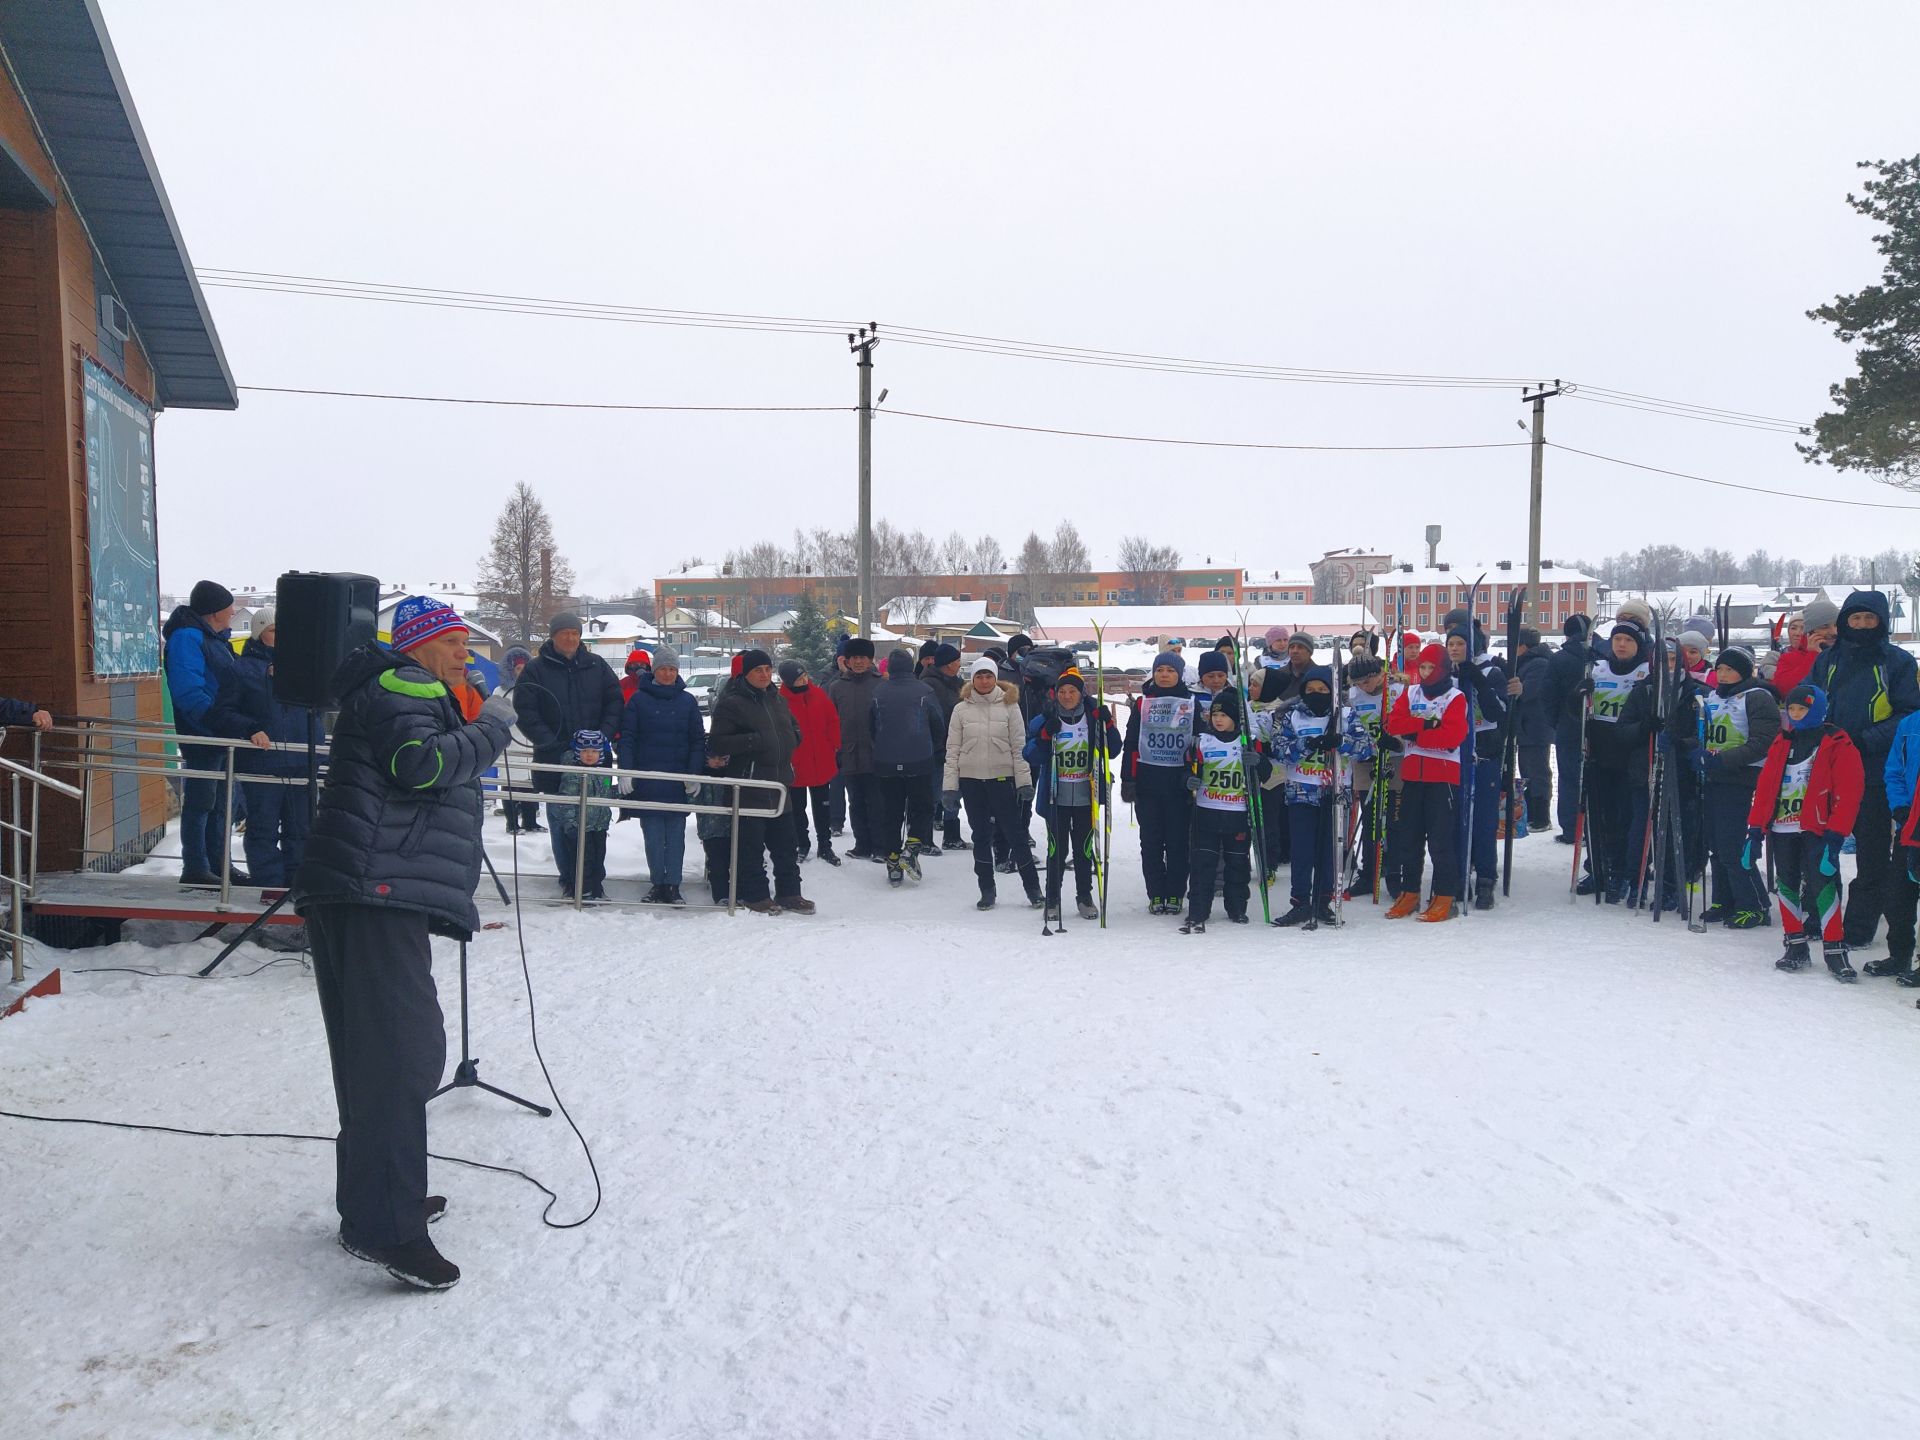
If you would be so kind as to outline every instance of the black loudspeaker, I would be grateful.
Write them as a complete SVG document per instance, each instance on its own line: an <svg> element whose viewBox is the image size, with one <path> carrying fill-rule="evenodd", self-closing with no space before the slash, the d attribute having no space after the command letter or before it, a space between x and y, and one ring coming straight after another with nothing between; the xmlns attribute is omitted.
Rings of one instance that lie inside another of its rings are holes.
<svg viewBox="0 0 1920 1440"><path fill-rule="evenodd" d="M284 703L319 709L333 708L339 700L332 683L343 660L351 651L376 639L379 584L375 577L349 573L289 572L279 577L276 593L276 640L273 673L274 698Z"/></svg>

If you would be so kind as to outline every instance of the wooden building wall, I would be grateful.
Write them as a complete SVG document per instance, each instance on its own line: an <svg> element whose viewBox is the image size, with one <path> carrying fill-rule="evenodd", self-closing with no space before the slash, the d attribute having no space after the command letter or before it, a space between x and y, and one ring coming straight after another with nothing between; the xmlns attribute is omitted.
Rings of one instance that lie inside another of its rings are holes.
<svg viewBox="0 0 1920 1440"><path fill-rule="evenodd" d="M0 209L0 693L33 700L61 714L160 720L163 681L158 677L101 681L92 672L82 360L89 357L117 375L150 406L155 394L152 373L136 339L128 339L123 364L102 353L96 328L95 258L90 240L16 90L0 79L0 134L58 197L56 208L30 211ZM42 866L51 870L137 858L169 812L168 786L158 777L100 777L95 782L93 807L83 828L78 805L53 796L42 805ZM25 749L24 736L8 740L9 755Z"/></svg>

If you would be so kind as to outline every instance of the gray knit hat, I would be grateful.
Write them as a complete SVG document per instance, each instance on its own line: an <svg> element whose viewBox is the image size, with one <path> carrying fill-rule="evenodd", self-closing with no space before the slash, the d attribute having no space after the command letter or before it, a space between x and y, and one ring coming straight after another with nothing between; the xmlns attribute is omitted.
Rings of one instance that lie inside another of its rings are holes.
<svg viewBox="0 0 1920 1440"><path fill-rule="evenodd" d="M1836 625L1839 617L1839 607L1829 600L1823 598L1809 603L1802 612L1804 627L1808 632Z"/></svg>

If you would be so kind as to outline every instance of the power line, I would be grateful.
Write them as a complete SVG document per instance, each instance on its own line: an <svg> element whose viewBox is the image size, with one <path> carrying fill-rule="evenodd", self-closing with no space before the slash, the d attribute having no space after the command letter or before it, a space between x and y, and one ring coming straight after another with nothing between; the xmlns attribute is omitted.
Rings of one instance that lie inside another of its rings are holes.
<svg viewBox="0 0 1920 1440"><path fill-rule="evenodd" d="M1572 447L1551 440L1543 442L1553 448L1616 465L1674 478L1679 478L1722 488L1727 488L1781 498L1789 498L1824 504L1902 511L1918 511L1920 506L1856 500L1773 489L1726 481L1645 464Z"/></svg>
<svg viewBox="0 0 1920 1440"><path fill-rule="evenodd" d="M1753 421L1729 418L1660 405L1647 405L1568 390L1563 392L1570 399L1588 403L1728 426L1778 434L1803 435L1810 433L1810 427L1787 421Z"/></svg>
<svg viewBox="0 0 1920 1440"><path fill-rule="evenodd" d="M439 404L575 410L693 413L788 413L849 412L857 407L843 405L697 405L528 400L507 398L473 397L356 391L303 387L240 385L236 389L251 392Z"/></svg>
<svg viewBox="0 0 1920 1440"><path fill-rule="evenodd" d="M1158 445L1277 451L1322 452L1426 452L1514 448L1528 444L1524 441L1373 445L1256 442L1141 435L1043 426L889 408L875 408L880 415L1015 432ZM310 387L240 386L240 390L263 393L437 404L569 410L684 413L851 413L860 407L843 405L683 405L533 400L340 390Z"/></svg>

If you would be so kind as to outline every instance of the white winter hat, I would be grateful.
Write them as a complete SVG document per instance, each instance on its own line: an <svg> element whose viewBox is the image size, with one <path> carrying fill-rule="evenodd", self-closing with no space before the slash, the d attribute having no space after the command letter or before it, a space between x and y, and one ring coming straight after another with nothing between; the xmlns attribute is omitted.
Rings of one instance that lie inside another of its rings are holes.
<svg viewBox="0 0 1920 1440"><path fill-rule="evenodd" d="M250 621L250 636L258 636L275 627L276 619L276 612L273 606L266 604L253 612Z"/></svg>
<svg viewBox="0 0 1920 1440"><path fill-rule="evenodd" d="M969 677L976 676L982 673L987 673L998 677L999 668L996 662L990 657L983 655L975 660L969 669Z"/></svg>

